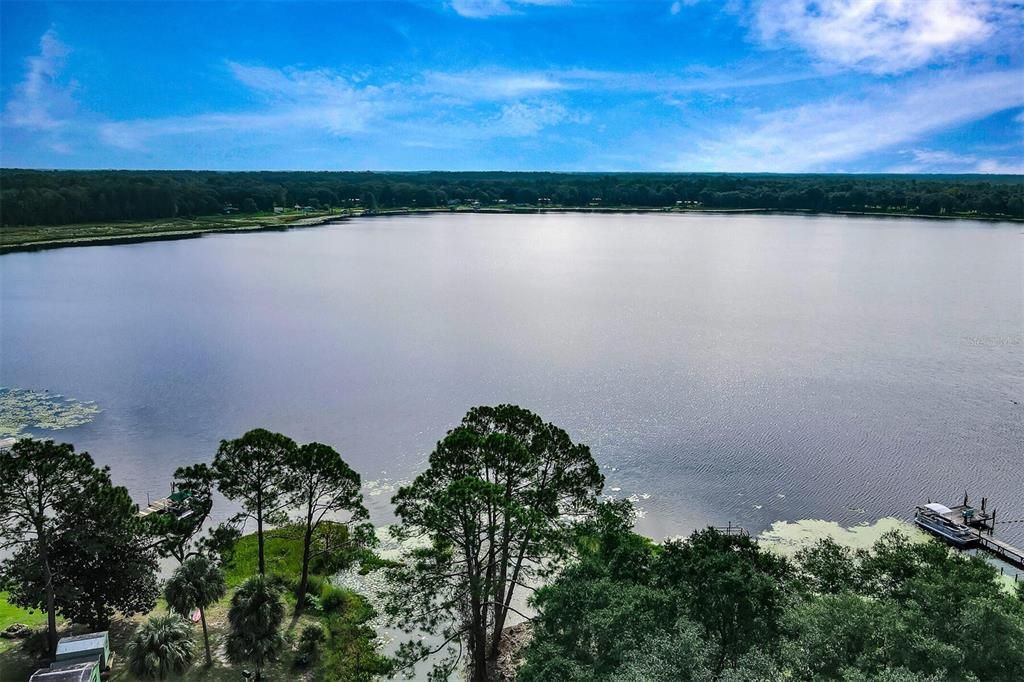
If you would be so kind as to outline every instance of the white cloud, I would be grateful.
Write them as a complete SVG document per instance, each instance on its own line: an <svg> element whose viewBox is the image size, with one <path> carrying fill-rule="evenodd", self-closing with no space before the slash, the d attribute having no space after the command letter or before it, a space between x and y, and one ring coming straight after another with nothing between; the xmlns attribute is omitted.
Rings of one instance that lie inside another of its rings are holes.
<svg viewBox="0 0 1024 682"><path fill-rule="evenodd" d="M265 137L325 133L335 136L378 135L413 146L446 146L471 140L532 136L559 123L582 123L587 117L572 113L560 103L529 98L570 87L542 74L491 71L467 73L427 73L421 84L391 83L382 86L362 85L328 70L276 69L228 62L229 70L238 82L265 100L265 107L250 112L224 112L101 123L99 137L107 145L134 151L144 150L156 139L178 136L257 134ZM423 95L450 98L443 107L424 107ZM511 100L495 108L489 105Z"/></svg>
<svg viewBox="0 0 1024 682"><path fill-rule="evenodd" d="M976 172L983 173L1015 175L1024 175L1024 162L1016 161L1018 162L989 159L983 159L978 162L975 168Z"/></svg>
<svg viewBox="0 0 1024 682"><path fill-rule="evenodd" d="M724 91L773 86L804 80L822 78L822 73L810 71L795 73L743 73L716 71L705 71L682 77L674 74L660 73L622 72L581 69L518 72L494 68L482 68L463 72L426 72L420 85L414 86L416 91L431 95L438 95L460 102L496 101L574 91L637 93L663 94Z"/></svg>
<svg viewBox="0 0 1024 682"><path fill-rule="evenodd" d="M514 72L491 69L450 73L436 72L425 72L422 89L428 93L443 95L462 100L490 100L513 99L569 89L575 86L560 79L554 75L536 72Z"/></svg>
<svg viewBox="0 0 1024 682"><path fill-rule="evenodd" d="M556 103L518 103L503 106L498 116L492 119L483 129L488 132L488 136L501 136L518 137L535 135L543 129L566 121L579 122L584 120L573 116L564 106Z"/></svg>
<svg viewBox="0 0 1024 682"><path fill-rule="evenodd" d="M974 154L957 153L945 150L914 149L906 152L912 157L909 161L890 168L890 172L903 173L974 173L997 174L1024 174L1024 164L1019 159L981 158Z"/></svg>
<svg viewBox="0 0 1024 682"><path fill-rule="evenodd" d="M526 138L533 137L548 129L564 124L587 124L591 118L585 113L573 111L556 102L531 100L505 104L489 115L475 112L464 119L454 120L449 117L434 120L412 119L396 124L397 137L405 146L444 149L462 148L466 143L505 138Z"/></svg>
<svg viewBox="0 0 1024 682"><path fill-rule="evenodd" d="M61 81L61 74L70 49L60 41L55 31L51 29L41 36L39 54L28 58L23 79L16 85L3 113L3 123L5 127L18 128L40 134L45 140L45 144L52 150L63 154L70 153L71 147L61 138L61 133L68 125L75 109L75 104L72 94L77 84Z"/></svg>
<svg viewBox="0 0 1024 682"><path fill-rule="evenodd" d="M759 0L755 21L760 37L771 44L783 40L795 42L822 61L882 74L903 72L941 60L983 42L999 30L1011 31L1024 20L1024 7L1012 0Z"/></svg>
<svg viewBox="0 0 1024 682"><path fill-rule="evenodd" d="M371 86L357 87L341 76L326 70L271 69L229 62L228 67L236 79L251 90L266 98L268 106L261 111L237 113L210 113L191 116L169 117L104 123L99 130L101 139L108 144L125 149L143 149L152 138L183 135L194 135L226 131L266 132L271 131L320 130L333 135L342 136L364 131L370 121L395 105L382 88Z"/></svg>
<svg viewBox="0 0 1024 682"><path fill-rule="evenodd" d="M670 6L669 11L672 16L677 15L681 12L682 8L696 5L701 0L675 0Z"/></svg>
<svg viewBox="0 0 1024 682"><path fill-rule="evenodd" d="M911 152L915 162L926 168L945 167L943 168L972 166L977 163L977 158L973 155L956 153L942 150L916 149Z"/></svg>
<svg viewBox="0 0 1024 682"><path fill-rule="evenodd" d="M1024 93L1019 86L1024 76L1023 71L999 71L973 75L951 74L920 80L912 86L898 89L894 86L874 90L861 100L842 98L769 112L749 112L743 123L704 130L694 152L685 152L667 165L673 169L694 170L793 172L835 169L839 165L918 140L924 135L985 117L1000 111L1024 105Z"/></svg>
<svg viewBox="0 0 1024 682"><path fill-rule="evenodd" d="M539 5L558 5L569 4L570 0L451 0L450 7L459 15L468 18L482 19L497 16L506 16L520 13L520 8L524 6Z"/></svg>

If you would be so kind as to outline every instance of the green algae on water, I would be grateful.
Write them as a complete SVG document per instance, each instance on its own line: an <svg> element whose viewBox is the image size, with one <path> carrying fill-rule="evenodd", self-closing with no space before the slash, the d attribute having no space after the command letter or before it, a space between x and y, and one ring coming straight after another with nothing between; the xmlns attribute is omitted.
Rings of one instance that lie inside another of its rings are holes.
<svg viewBox="0 0 1024 682"><path fill-rule="evenodd" d="M22 436L25 429L59 430L79 426L91 422L100 411L99 405L91 401L81 401L45 391L6 387L0 387L0 438Z"/></svg>
<svg viewBox="0 0 1024 682"><path fill-rule="evenodd" d="M887 532L897 530L908 536L913 542L922 542L928 539L928 535L909 522L893 517L884 517L872 524L864 523L849 527L845 527L835 522L815 519L809 519L792 522L778 521L758 536L758 540L778 553L791 557L801 549L809 547L819 540L826 538L830 538L839 544L854 549L870 549L877 540Z"/></svg>

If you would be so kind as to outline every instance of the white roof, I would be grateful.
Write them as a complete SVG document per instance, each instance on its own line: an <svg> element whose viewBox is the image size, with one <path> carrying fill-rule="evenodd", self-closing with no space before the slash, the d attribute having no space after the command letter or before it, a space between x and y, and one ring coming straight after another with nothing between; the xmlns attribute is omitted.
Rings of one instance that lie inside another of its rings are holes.
<svg viewBox="0 0 1024 682"><path fill-rule="evenodd" d="M937 503L929 503L923 506L926 508L931 510L940 514L947 514L952 512L952 510L944 505Z"/></svg>
<svg viewBox="0 0 1024 682"><path fill-rule="evenodd" d="M52 669L42 669L38 670L29 678L29 682L86 682L92 678L93 671L97 665L94 661L70 666Z"/></svg>
<svg viewBox="0 0 1024 682"><path fill-rule="evenodd" d="M105 648L105 643L108 632L104 632L92 633L70 637L66 637L59 640L56 653L59 656L73 653L91 651Z"/></svg>

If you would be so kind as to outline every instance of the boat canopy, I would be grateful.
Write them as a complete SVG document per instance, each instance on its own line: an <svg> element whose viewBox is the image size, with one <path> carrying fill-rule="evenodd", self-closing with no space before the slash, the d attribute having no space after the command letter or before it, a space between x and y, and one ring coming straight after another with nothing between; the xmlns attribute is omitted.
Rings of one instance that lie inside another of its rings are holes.
<svg viewBox="0 0 1024 682"><path fill-rule="evenodd" d="M946 506L938 503L929 503L923 506L930 510L943 515L947 514L952 512L952 510Z"/></svg>

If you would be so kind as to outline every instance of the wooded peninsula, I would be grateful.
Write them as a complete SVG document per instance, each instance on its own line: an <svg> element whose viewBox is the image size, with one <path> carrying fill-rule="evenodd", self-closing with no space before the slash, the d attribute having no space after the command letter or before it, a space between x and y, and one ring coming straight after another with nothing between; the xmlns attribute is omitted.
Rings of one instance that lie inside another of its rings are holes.
<svg viewBox="0 0 1024 682"><path fill-rule="evenodd" d="M1017 175L813 175L670 173L435 172L325 172L105 171L59 171L0 169L0 223L5 228L2 243L6 248L51 242L87 242L129 237L288 226L303 218L416 211L540 211L545 210L776 211L1012 220L1024 220L1024 177Z"/></svg>

